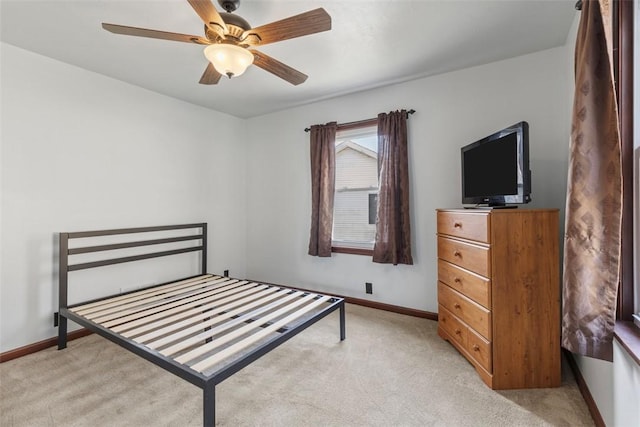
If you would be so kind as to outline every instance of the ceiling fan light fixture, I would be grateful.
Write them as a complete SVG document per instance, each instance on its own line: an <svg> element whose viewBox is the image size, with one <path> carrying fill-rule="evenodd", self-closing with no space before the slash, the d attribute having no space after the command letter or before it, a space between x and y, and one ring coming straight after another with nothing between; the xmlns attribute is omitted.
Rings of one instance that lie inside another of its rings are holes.
<svg viewBox="0 0 640 427"><path fill-rule="evenodd" d="M239 76L244 73L249 66L253 63L254 57L252 53L246 49L235 45L221 43L219 44L211 44L204 49L204 55L212 64L215 69L221 74L226 75L230 78Z"/></svg>

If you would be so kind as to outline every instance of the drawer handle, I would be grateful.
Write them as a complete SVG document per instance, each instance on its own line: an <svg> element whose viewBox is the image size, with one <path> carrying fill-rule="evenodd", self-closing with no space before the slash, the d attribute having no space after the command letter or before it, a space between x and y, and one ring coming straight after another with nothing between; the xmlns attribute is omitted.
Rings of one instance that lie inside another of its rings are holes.
<svg viewBox="0 0 640 427"><path fill-rule="evenodd" d="M461 257L461 252L459 250L455 250L453 254L453 255L457 257Z"/></svg>
<svg viewBox="0 0 640 427"><path fill-rule="evenodd" d="M460 222L454 222L454 228L460 228L462 227L462 223Z"/></svg>
<svg viewBox="0 0 640 427"><path fill-rule="evenodd" d="M459 309L461 308L461 305L458 303L454 303L454 308Z"/></svg>
<svg viewBox="0 0 640 427"><path fill-rule="evenodd" d="M474 344L472 347L473 350L477 352L481 349L480 348L477 344Z"/></svg>
<svg viewBox="0 0 640 427"><path fill-rule="evenodd" d="M461 334L461 330L460 329L456 329L455 332L456 335L460 335Z"/></svg>
<svg viewBox="0 0 640 427"><path fill-rule="evenodd" d="M461 279L457 277L455 277L454 280L455 283L461 283Z"/></svg>

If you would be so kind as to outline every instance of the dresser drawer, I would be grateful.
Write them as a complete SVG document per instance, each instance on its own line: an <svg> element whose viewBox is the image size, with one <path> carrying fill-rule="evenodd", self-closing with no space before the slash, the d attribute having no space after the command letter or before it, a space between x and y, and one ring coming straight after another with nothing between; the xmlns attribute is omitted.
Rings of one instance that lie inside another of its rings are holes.
<svg viewBox="0 0 640 427"><path fill-rule="evenodd" d="M492 373L492 347L491 343L471 329L467 329L467 350L478 363L485 368L488 372Z"/></svg>
<svg viewBox="0 0 640 427"><path fill-rule="evenodd" d="M491 312L485 308L459 293L441 282L438 282L438 302L462 321L475 330L487 339L491 341Z"/></svg>
<svg viewBox="0 0 640 427"><path fill-rule="evenodd" d="M478 303L489 309L491 308L491 283L489 279L478 275L464 269L441 259L438 259L438 280L442 282Z"/></svg>
<svg viewBox="0 0 640 427"><path fill-rule="evenodd" d="M437 232L441 234L445 234L457 237L489 243L489 214L485 212L483 213L469 213L459 212L437 211Z"/></svg>
<svg viewBox="0 0 640 427"><path fill-rule="evenodd" d="M466 243L461 241L440 236L438 236L438 258L442 259L449 262L486 277L490 277L490 248Z"/></svg>
<svg viewBox="0 0 640 427"><path fill-rule="evenodd" d="M467 349L467 335L468 327L458 319L448 310L443 306L439 304L438 311L438 325L444 330L457 342Z"/></svg>

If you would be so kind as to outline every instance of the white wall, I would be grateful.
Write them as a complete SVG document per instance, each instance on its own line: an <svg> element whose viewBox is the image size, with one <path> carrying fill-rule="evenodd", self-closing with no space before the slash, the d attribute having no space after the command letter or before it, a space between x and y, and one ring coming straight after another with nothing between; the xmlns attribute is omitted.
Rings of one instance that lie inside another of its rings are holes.
<svg viewBox="0 0 640 427"><path fill-rule="evenodd" d="M611 417L604 419L608 427L617 427L636 426L640 425L640 367L636 361L632 359L629 353L616 341L614 341L614 351L613 355L614 361L612 368L613 400L612 407L607 409ZM599 408L601 407L601 401L596 401Z"/></svg>
<svg viewBox="0 0 640 427"><path fill-rule="evenodd" d="M243 120L191 105L1 43L1 213L0 352L12 349L54 336L57 332L52 325L52 314L57 308L56 232L208 221L210 230L209 271L217 272L227 269L242 277L245 272L245 145L242 138ZM153 268L144 268L132 278L143 283L158 283L164 279L163 266L179 263L185 274L197 273L197 255L191 259L170 261L162 258ZM86 285L94 281L102 291L107 290L111 271L108 266L104 271L81 274L83 283L77 283L72 272L70 302L88 290Z"/></svg>
<svg viewBox="0 0 640 427"><path fill-rule="evenodd" d="M526 120L530 125L530 149L533 180L533 207L564 208L569 130L568 77L564 72L566 60L564 48L557 48L517 58L350 95L251 119L248 128L247 204L248 208L248 251L247 272L249 277L277 283L285 283L434 312L437 311L436 269L435 208L460 206L460 147L516 122ZM310 125L332 121L347 122L375 117L378 113L403 108L417 110L408 120L414 266L397 266L374 264L368 257L338 253L327 259L307 256L310 214L309 135L302 130ZM364 282L373 282L373 296L365 295Z"/></svg>
<svg viewBox="0 0 640 427"><path fill-rule="evenodd" d="M640 367L631 357L627 350L622 347L618 341L614 339L613 348L613 363L581 356L574 355L576 362L600 413L606 425L610 427L623 427L640 425Z"/></svg>

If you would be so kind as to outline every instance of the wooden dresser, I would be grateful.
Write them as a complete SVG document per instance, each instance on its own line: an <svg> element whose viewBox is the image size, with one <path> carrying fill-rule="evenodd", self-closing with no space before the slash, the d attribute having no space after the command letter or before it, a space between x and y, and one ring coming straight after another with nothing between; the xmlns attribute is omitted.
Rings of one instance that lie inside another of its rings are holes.
<svg viewBox="0 0 640 427"><path fill-rule="evenodd" d="M437 213L438 265L438 334L450 343L473 364L483 381L493 389L539 388L560 386L561 381L559 247L558 209L504 209L486 210L438 209Z"/></svg>

